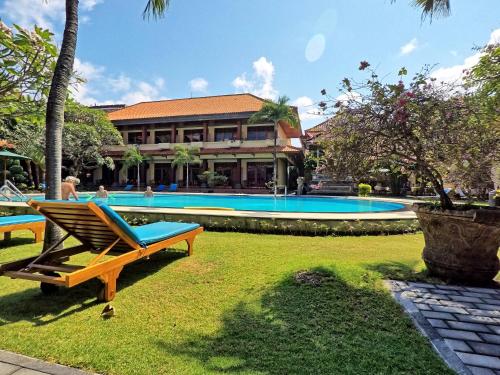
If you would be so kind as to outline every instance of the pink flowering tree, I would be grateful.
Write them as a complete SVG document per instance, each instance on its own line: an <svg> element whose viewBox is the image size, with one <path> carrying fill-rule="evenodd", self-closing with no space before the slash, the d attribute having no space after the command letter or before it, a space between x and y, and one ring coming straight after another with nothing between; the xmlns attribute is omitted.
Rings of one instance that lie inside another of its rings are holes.
<svg viewBox="0 0 500 375"><path fill-rule="evenodd" d="M498 151L499 137L478 112L478 107L461 85L437 81L431 77L429 67L410 79L406 78L407 72L405 68L400 69L396 83L383 83L367 61L362 61L358 69L367 73L369 77L359 82L348 79L343 79L340 96L332 97L323 89L325 100L320 103L321 110L333 116L328 124L328 130L323 142L325 161L324 167L333 175L338 177L349 176L356 178L365 176L379 166L384 165L403 172L415 171L431 183L438 194L442 209L453 209L453 203L443 189L443 180L452 168L478 157L493 159Z"/></svg>

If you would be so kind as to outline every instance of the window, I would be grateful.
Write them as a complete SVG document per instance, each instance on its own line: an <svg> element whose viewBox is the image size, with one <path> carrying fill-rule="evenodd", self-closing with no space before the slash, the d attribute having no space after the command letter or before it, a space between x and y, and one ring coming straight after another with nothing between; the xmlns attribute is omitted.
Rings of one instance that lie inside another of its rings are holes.
<svg viewBox="0 0 500 375"><path fill-rule="evenodd" d="M170 143L171 141L171 135L172 135L171 131L156 131L155 134L155 144L162 143Z"/></svg>
<svg viewBox="0 0 500 375"><path fill-rule="evenodd" d="M221 141L234 140L236 135L235 133L236 133L234 128L216 128L215 131L215 141Z"/></svg>
<svg viewBox="0 0 500 375"><path fill-rule="evenodd" d="M195 129L193 130L184 130L184 141L185 143L196 142L202 142L203 140L203 130L201 129Z"/></svg>
<svg viewBox="0 0 500 375"><path fill-rule="evenodd" d="M171 165L167 163L155 163L154 168L154 175L155 183L158 184L167 184L171 182L170 180L171 174Z"/></svg>
<svg viewBox="0 0 500 375"><path fill-rule="evenodd" d="M274 130L274 126L263 126L259 127L248 127L247 130L247 140L260 140L273 139Z"/></svg>
<svg viewBox="0 0 500 375"><path fill-rule="evenodd" d="M142 132L138 131L140 132L129 132L128 135L128 139L127 143L130 144L141 144L145 143L143 141Z"/></svg>
<svg viewBox="0 0 500 375"><path fill-rule="evenodd" d="M265 182L272 181L273 173L273 163L265 163L249 162L247 165L247 183L248 187L265 187Z"/></svg>

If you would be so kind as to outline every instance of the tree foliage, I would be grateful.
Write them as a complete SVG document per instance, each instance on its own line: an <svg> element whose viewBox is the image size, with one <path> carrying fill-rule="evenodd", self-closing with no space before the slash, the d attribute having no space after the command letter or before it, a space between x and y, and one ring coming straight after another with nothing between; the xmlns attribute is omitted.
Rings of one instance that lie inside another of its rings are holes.
<svg viewBox="0 0 500 375"><path fill-rule="evenodd" d="M122 144L122 139L120 133L108 119L105 112L83 106L74 102L70 102L66 107L65 116L65 126L63 130L63 158L71 163L70 168L71 174L77 176L86 169L91 169L105 165L110 169L114 169L114 164L112 158L106 156L106 146Z"/></svg>
<svg viewBox="0 0 500 375"><path fill-rule="evenodd" d="M0 21L0 119L7 117L26 115L35 113L43 106L49 89L57 55L57 49L54 43L53 34L49 31L36 26L31 31L16 25L10 28Z"/></svg>
<svg viewBox="0 0 500 375"><path fill-rule="evenodd" d="M174 158L171 165L182 168L182 167L186 166L186 187L190 186L189 185L189 164L201 164L201 160L199 157L199 152L200 152L199 148L193 147L186 147L179 145L174 147L175 153Z"/></svg>
<svg viewBox="0 0 500 375"><path fill-rule="evenodd" d="M400 80L394 83L382 83L367 62L362 62L359 69L369 71L369 77L361 82L356 82L346 78L342 83L342 100L328 99L322 107L334 115L328 126L328 131L324 141L326 170L335 175L350 175L358 178L369 173L378 165L388 165L399 168L402 172L413 170L418 172L430 182L438 193L443 208L452 208L453 204L443 189L444 179L454 166L463 166L476 160L488 160L490 164L498 157L500 141L499 134L481 115L476 101L460 87L454 83L436 82L430 75L430 71L427 67L405 84L402 79L406 74L406 68L399 71Z"/></svg>

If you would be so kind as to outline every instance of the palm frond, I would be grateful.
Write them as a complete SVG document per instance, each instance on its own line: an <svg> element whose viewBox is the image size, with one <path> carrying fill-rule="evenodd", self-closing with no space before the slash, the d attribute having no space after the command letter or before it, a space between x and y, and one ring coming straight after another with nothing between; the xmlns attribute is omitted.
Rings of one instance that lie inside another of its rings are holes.
<svg viewBox="0 0 500 375"><path fill-rule="evenodd" d="M148 19L152 16L155 20L156 19L163 17L167 10L169 6L169 0L148 0L145 8L143 12L143 18Z"/></svg>
<svg viewBox="0 0 500 375"><path fill-rule="evenodd" d="M433 16L444 17L449 16L451 9L450 0L413 0L413 5L422 9L422 21L428 16L432 22Z"/></svg>

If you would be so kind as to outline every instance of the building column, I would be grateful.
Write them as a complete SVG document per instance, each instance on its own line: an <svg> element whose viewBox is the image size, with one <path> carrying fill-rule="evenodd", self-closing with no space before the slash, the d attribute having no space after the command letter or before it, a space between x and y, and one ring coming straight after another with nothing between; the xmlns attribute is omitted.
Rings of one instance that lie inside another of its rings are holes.
<svg viewBox="0 0 500 375"><path fill-rule="evenodd" d="M169 143L176 143L176 125L174 122L171 127L171 142Z"/></svg>
<svg viewBox="0 0 500 375"><path fill-rule="evenodd" d="M148 126L144 125L142 127L142 142L143 144L147 144L148 143L147 132L147 127Z"/></svg>
<svg viewBox="0 0 500 375"><path fill-rule="evenodd" d="M284 159L278 159L277 166L277 182L278 186L284 186L286 183L286 164Z"/></svg>
<svg viewBox="0 0 500 375"><path fill-rule="evenodd" d="M235 139L241 141L242 139L242 123L241 121L237 121L237 127Z"/></svg>
<svg viewBox="0 0 500 375"><path fill-rule="evenodd" d="M233 183L233 187L240 188L241 188L241 159L237 159L236 167L234 168L233 172L234 176Z"/></svg>
<svg viewBox="0 0 500 375"><path fill-rule="evenodd" d="M176 178L178 182L182 184L184 181L184 171L185 167L176 167Z"/></svg>
<svg viewBox="0 0 500 375"><path fill-rule="evenodd" d="M208 125L205 121L203 124L203 140L204 142L208 142L209 141L208 136L209 132L208 134Z"/></svg>
<svg viewBox="0 0 500 375"><path fill-rule="evenodd" d="M149 184L150 182L155 180L155 165L154 160L147 164L149 164L149 167L146 174L146 183Z"/></svg>

